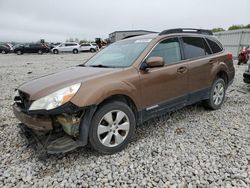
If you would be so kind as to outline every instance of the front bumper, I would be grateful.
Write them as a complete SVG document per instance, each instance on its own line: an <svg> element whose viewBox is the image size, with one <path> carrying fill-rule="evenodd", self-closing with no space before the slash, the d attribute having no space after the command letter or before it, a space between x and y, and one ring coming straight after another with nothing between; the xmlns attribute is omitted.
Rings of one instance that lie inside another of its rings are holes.
<svg viewBox="0 0 250 188"><path fill-rule="evenodd" d="M34 145L39 148L38 151L40 152L52 154L60 153L64 153L73 150L78 147L86 145L88 141L88 137L89 129L91 122L92 118L97 107L94 105L82 108L79 108L70 103L64 105L56 109L49 111L32 111L30 112L22 108L22 105L15 103L13 106L13 111L15 115L22 123L20 123L21 135L23 135L30 145ZM79 124L79 135L75 137L70 136L64 132L62 127L55 119L56 115L66 114L70 115L74 113L81 113L81 120Z"/></svg>
<svg viewBox="0 0 250 188"><path fill-rule="evenodd" d="M23 112L18 106L19 105L15 104L13 106L13 112L17 119L19 120L29 128L32 130L34 130L36 132L45 132L45 133L50 131L53 129L52 120L49 116L43 115L28 115L28 114Z"/></svg>
<svg viewBox="0 0 250 188"><path fill-rule="evenodd" d="M60 153L64 153L72 150L78 147L83 145L79 138L74 138L70 136L63 131L62 125L55 121L55 117L59 114L65 112L69 110L69 105L59 108L56 111L54 110L50 112L42 113L42 111L37 111L37 114L34 114L34 112L29 113L29 112L21 108L21 106L16 103L13 106L13 112L19 121L23 122L19 124L20 132L21 136L25 138L29 146L33 146L39 153L43 155L46 153L53 154ZM82 110L81 108L77 110Z"/></svg>
<svg viewBox="0 0 250 188"><path fill-rule="evenodd" d="M243 73L243 81L248 84L250 84L250 72L247 72L247 71Z"/></svg>
<svg viewBox="0 0 250 188"><path fill-rule="evenodd" d="M35 134L32 130L22 123L19 124L20 129L20 133L23 138L25 138L26 142L28 146L32 146L36 151L37 149L39 156L43 156L47 154L55 154L64 153L75 149L80 146L82 146L80 142L73 139L69 136L67 135L63 132L57 132L51 131L48 133L43 135L39 135Z"/></svg>

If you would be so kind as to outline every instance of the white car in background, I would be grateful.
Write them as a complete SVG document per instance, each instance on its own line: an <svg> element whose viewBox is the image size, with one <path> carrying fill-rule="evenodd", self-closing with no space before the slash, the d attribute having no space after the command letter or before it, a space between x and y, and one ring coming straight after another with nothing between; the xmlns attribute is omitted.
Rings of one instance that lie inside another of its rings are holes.
<svg viewBox="0 0 250 188"><path fill-rule="evenodd" d="M89 51L93 53L94 52L98 51L98 49L97 45L96 45L89 43L84 43L80 45L80 51Z"/></svg>
<svg viewBox="0 0 250 188"><path fill-rule="evenodd" d="M51 50L54 54L58 54L60 52L72 52L73 54L77 54L80 50L80 45L78 43L72 42L64 42L66 43L61 43L61 44L55 47Z"/></svg>

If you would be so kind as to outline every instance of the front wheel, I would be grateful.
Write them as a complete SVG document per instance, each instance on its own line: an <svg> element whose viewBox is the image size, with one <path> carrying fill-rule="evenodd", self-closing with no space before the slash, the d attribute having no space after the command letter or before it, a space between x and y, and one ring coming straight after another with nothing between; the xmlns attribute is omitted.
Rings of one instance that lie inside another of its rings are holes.
<svg viewBox="0 0 250 188"><path fill-rule="evenodd" d="M210 98L205 101L205 106L209 108L210 109L215 110L220 108L224 101L225 97L226 90L226 86L225 82L222 78L218 78L213 84L210 94Z"/></svg>
<svg viewBox="0 0 250 188"><path fill-rule="evenodd" d="M3 49L1 53L3 54L6 54L6 51L4 50Z"/></svg>
<svg viewBox="0 0 250 188"><path fill-rule="evenodd" d="M16 55L20 55L23 54L22 51L18 50L16 53L18 54Z"/></svg>
<svg viewBox="0 0 250 188"><path fill-rule="evenodd" d="M54 49L53 52L54 54L58 54L60 52L56 49Z"/></svg>
<svg viewBox="0 0 250 188"><path fill-rule="evenodd" d="M92 120L89 135L89 140L92 147L99 152L105 154L112 154L120 151L125 148L131 139L134 133L136 123L134 114L130 107L124 103L116 101L107 103L99 108L95 114Z"/></svg>

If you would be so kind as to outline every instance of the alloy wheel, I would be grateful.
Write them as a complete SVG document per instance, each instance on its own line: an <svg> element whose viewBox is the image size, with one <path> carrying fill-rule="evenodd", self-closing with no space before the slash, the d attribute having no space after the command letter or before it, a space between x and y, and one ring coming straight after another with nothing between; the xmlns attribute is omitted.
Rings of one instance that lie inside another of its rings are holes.
<svg viewBox="0 0 250 188"><path fill-rule="evenodd" d="M128 117L123 111L119 110L114 110L105 114L102 118L98 125L97 129L97 133L99 141L105 146L108 147L114 147L120 145L126 138L128 134L130 126L129 118Z"/></svg>
<svg viewBox="0 0 250 188"><path fill-rule="evenodd" d="M219 82L220 83L217 83L214 89L213 97L213 101L215 105L220 105L222 102L224 97L224 93L225 91L224 86L223 84Z"/></svg>

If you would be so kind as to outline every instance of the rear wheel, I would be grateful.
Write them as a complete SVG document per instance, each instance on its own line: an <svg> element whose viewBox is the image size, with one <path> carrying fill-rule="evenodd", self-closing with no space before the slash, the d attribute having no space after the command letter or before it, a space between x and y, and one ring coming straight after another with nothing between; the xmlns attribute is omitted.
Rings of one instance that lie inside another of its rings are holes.
<svg viewBox="0 0 250 188"><path fill-rule="evenodd" d="M94 53L96 50L92 48L91 47L90 52Z"/></svg>
<svg viewBox="0 0 250 188"><path fill-rule="evenodd" d="M43 53L43 51L42 50L38 50L38 54L42 55Z"/></svg>
<svg viewBox="0 0 250 188"><path fill-rule="evenodd" d="M4 50L1 51L2 54L6 54L6 51Z"/></svg>
<svg viewBox="0 0 250 188"><path fill-rule="evenodd" d="M77 48L76 50L75 48L73 51L73 54L77 54L78 52Z"/></svg>
<svg viewBox="0 0 250 188"><path fill-rule="evenodd" d="M89 135L89 140L92 147L99 152L105 154L112 154L120 151L125 148L131 139L134 133L135 129L135 117L133 112L127 104L121 102L116 101L110 102L100 107L95 114L92 120Z"/></svg>
<svg viewBox="0 0 250 188"><path fill-rule="evenodd" d="M225 97L226 90L226 86L225 82L222 78L218 78L214 83L211 90L210 94L210 98L209 99L205 101L205 106L209 108L210 109L215 110L220 108L224 101Z"/></svg>

